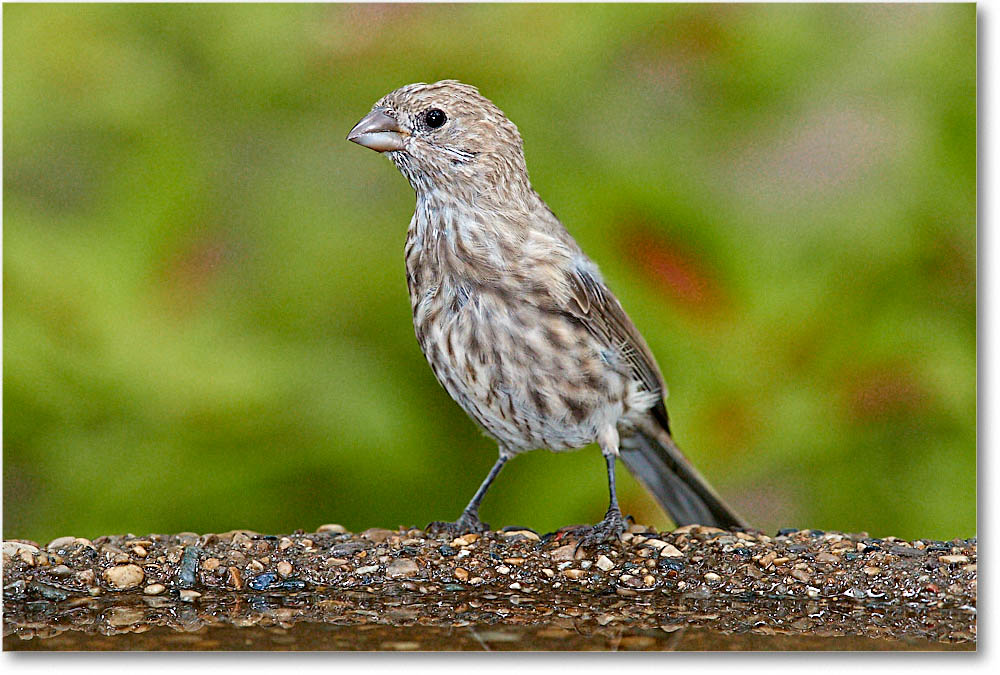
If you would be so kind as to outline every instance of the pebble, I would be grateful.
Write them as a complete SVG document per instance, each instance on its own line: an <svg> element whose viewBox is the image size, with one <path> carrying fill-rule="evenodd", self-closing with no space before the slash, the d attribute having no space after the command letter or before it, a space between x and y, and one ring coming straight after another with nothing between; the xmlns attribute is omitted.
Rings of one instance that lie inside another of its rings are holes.
<svg viewBox="0 0 1000 675"><path fill-rule="evenodd" d="M676 557L684 557L684 555L681 551L671 544L668 544L660 549L660 556L663 557L675 558Z"/></svg>
<svg viewBox="0 0 1000 675"><path fill-rule="evenodd" d="M409 577L416 576L420 572L416 562L411 559L400 558L394 561L387 566L386 571L386 576L390 578Z"/></svg>
<svg viewBox="0 0 1000 675"><path fill-rule="evenodd" d="M866 566L863 570L866 575L873 576L877 575L881 573L881 569L879 567L871 566Z"/></svg>
<svg viewBox="0 0 1000 675"><path fill-rule="evenodd" d="M704 580L711 582L717 582L721 580L721 577L717 574L713 572L709 572L704 575Z"/></svg>
<svg viewBox="0 0 1000 675"><path fill-rule="evenodd" d="M950 564L954 564L969 563L969 558L965 555L946 555L938 557L938 560L943 563Z"/></svg>
<svg viewBox="0 0 1000 675"><path fill-rule="evenodd" d="M506 575L510 573L511 572L511 568L505 565L501 565L496 568L496 571L500 574Z"/></svg>
<svg viewBox="0 0 1000 675"><path fill-rule="evenodd" d="M382 543L389 537L395 534L393 531L382 528L370 528L361 533L362 538L377 543Z"/></svg>
<svg viewBox="0 0 1000 675"><path fill-rule="evenodd" d="M469 571L463 568L459 567L454 569L453 575L455 578L463 582L469 580Z"/></svg>
<svg viewBox="0 0 1000 675"><path fill-rule="evenodd" d="M600 555L595 563L598 568L605 572L610 570L614 568L615 564L605 555Z"/></svg>
<svg viewBox="0 0 1000 675"><path fill-rule="evenodd" d="M56 576L68 576L73 573L71 569L67 566L63 564L60 564L53 567L49 570L49 574Z"/></svg>
<svg viewBox="0 0 1000 675"><path fill-rule="evenodd" d="M669 544L663 540L652 538L654 539L649 539L643 542L644 545L658 550L662 549L668 546Z"/></svg>
<svg viewBox="0 0 1000 675"><path fill-rule="evenodd" d="M158 595L164 592L166 588L163 584L158 583L147 585L143 590L144 595Z"/></svg>
<svg viewBox="0 0 1000 675"><path fill-rule="evenodd" d="M530 540L535 541L540 541L540 538L538 534L530 530L513 530L511 531L502 532L504 537L514 537L521 536Z"/></svg>
<svg viewBox="0 0 1000 675"><path fill-rule="evenodd" d="M68 547L75 542L76 538L72 536L63 536L65 537L60 537L53 540L46 546L46 549L51 551Z"/></svg>
<svg viewBox="0 0 1000 675"><path fill-rule="evenodd" d="M277 566L277 571L280 576L284 578L291 576L293 569L292 565L286 561L280 561Z"/></svg>
<svg viewBox="0 0 1000 675"><path fill-rule="evenodd" d="M576 548L575 544L568 544L552 550L549 554L553 560L574 560L576 552Z"/></svg>
<svg viewBox="0 0 1000 675"><path fill-rule="evenodd" d="M184 550L182 557L180 566L177 573L178 579L178 584L183 588L189 588L195 584L197 578L196 574L202 549L195 546L187 546Z"/></svg>
<svg viewBox="0 0 1000 675"><path fill-rule="evenodd" d="M360 575L370 574L375 572L379 569L377 565L366 566L360 567L356 569L356 573Z"/></svg>
<svg viewBox="0 0 1000 675"><path fill-rule="evenodd" d="M282 537L279 541L278 547L279 551L284 551L291 547L293 543L291 539L287 537Z"/></svg>
<svg viewBox="0 0 1000 675"><path fill-rule="evenodd" d="M191 603L202 596L200 592L188 589L184 589L179 591L179 599L183 602Z"/></svg>
<svg viewBox="0 0 1000 675"><path fill-rule="evenodd" d="M103 576L108 583L118 589L127 589L134 588L140 585L144 578L144 572L140 566L133 564L111 567L104 571Z"/></svg>
<svg viewBox="0 0 1000 675"><path fill-rule="evenodd" d="M211 557L203 561L201 565L202 568L208 571L213 571L221 565L221 561L217 558Z"/></svg>
<svg viewBox="0 0 1000 675"><path fill-rule="evenodd" d="M316 531L318 533L328 532L332 533L341 534L348 533L345 527L339 524L325 524L318 527Z"/></svg>
<svg viewBox="0 0 1000 675"><path fill-rule="evenodd" d="M578 579L585 574L584 570L578 569L566 569L561 573L565 576L571 579Z"/></svg>
<svg viewBox="0 0 1000 675"><path fill-rule="evenodd" d="M20 555L25 552L31 555L39 552L38 548L29 544L16 541L4 541L2 550L3 554L12 557Z"/></svg>
<svg viewBox="0 0 1000 675"><path fill-rule="evenodd" d="M231 565L228 569L228 582L235 590L242 590L244 585L243 582L242 574L238 568Z"/></svg>
<svg viewBox="0 0 1000 675"><path fill-rule="evenodd" d="M810 581L811 577L809 573L802 569L794 569L791 574L791 576L800 581L804 583Z"/></svg>

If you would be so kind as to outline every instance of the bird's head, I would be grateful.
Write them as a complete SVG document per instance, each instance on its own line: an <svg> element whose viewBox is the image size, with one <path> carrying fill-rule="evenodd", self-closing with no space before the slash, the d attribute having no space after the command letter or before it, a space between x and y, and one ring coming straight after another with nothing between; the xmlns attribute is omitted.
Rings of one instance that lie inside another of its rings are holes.
<svg viewBox="0 0 1000 675"><path fill-rule="evenodd" d="M481 194L485 191L530 189L525 164L522 140L516 127L497 106L480 94L475 87L451 79L430 84L420 83L406 85L384 96L347 136L348 140L388 155L419 193L443 188L451 192Z"/></svg>

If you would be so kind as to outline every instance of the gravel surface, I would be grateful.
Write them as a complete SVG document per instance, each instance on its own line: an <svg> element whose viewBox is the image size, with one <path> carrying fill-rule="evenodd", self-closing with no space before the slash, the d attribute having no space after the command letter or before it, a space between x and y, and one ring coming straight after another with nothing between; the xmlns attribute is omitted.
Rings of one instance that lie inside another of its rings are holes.
<svg viewBox="0 0 1000 675"><path fill-rule="evenodd" d="M243 530L226 533L59 538L45 546L27 540L3 542L4 644L7 649L122 649L121 637L151 632L139 648L177 648L172 633L202 630L202 649L246 648L251 628L276 626L289 632L291 643L283 648L255 638L249 642L272 648L392 649L396 643L415 649L491 648L481 635L507 635L504 649L612 648L664 649L909 649L976 648L977 540L914 541L812 530L781 530L776 536L695 526L659 533L634 524L618 544L578 550L573 535L560 532L544 535L521 529L451 538L413 530L372 529L352 534L335 524L276 537ZM341 637L324 643L311 632L317 625L336 626Z"/></svg>

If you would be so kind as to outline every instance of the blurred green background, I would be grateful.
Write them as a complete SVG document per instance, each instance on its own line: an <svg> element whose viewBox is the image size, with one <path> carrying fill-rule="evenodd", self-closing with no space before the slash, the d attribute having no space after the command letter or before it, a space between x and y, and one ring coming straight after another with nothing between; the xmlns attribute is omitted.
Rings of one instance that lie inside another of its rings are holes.
<svg viewBox="0 0 1000 675"><path fill-rule="evenodd" d="M436 383L414 340L401 254L414 193L387 159L345 141L345 134L382 94L409 82L456 78L476 85L520 126L534 185L599 265L657 355L671 392L668 404L679 444L726 497L761 528L811 527L913 537L972 536L976 531L976 9L953 5L476 5L4 5L3 10L3 535L24 538L249 528L274 534L336 521L353 530L456 518L495 459L495 448ZM602 518L607 503L602 459L593 447L571 454L530 453L509 464L481 508L486 522L547 530ZM642 522L666 526L669 520L621 468L622 507Z"/></svg>

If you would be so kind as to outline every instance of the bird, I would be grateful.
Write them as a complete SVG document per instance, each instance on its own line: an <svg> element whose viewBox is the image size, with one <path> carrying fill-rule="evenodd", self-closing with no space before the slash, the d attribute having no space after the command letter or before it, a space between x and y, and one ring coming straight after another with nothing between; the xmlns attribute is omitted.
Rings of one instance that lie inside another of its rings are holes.
<svg viewBox="0 0 1000 675"><path fill-rule="evenodd" d="M557 452L579 449L596 442L605 460L610 499L604 519L576 531L583 546L617 541L626 528L615 487L615 461L619 458L679 526L694 524L730 529L747 528L747 522L726 504L673 442L665 403L666 385L651 350L592 261L530 184L520 131L495 104L473 86L454 80L407 84L383 96L351 130L346 139L387 156L415 190L415 209L407 230L404 252L407 283L417 341L440 385L498 445L498 458L457 521L432 521L427 531L457 535L490 530L479 516L480 502L508 460L521 453L542 448Z"/></svg>

